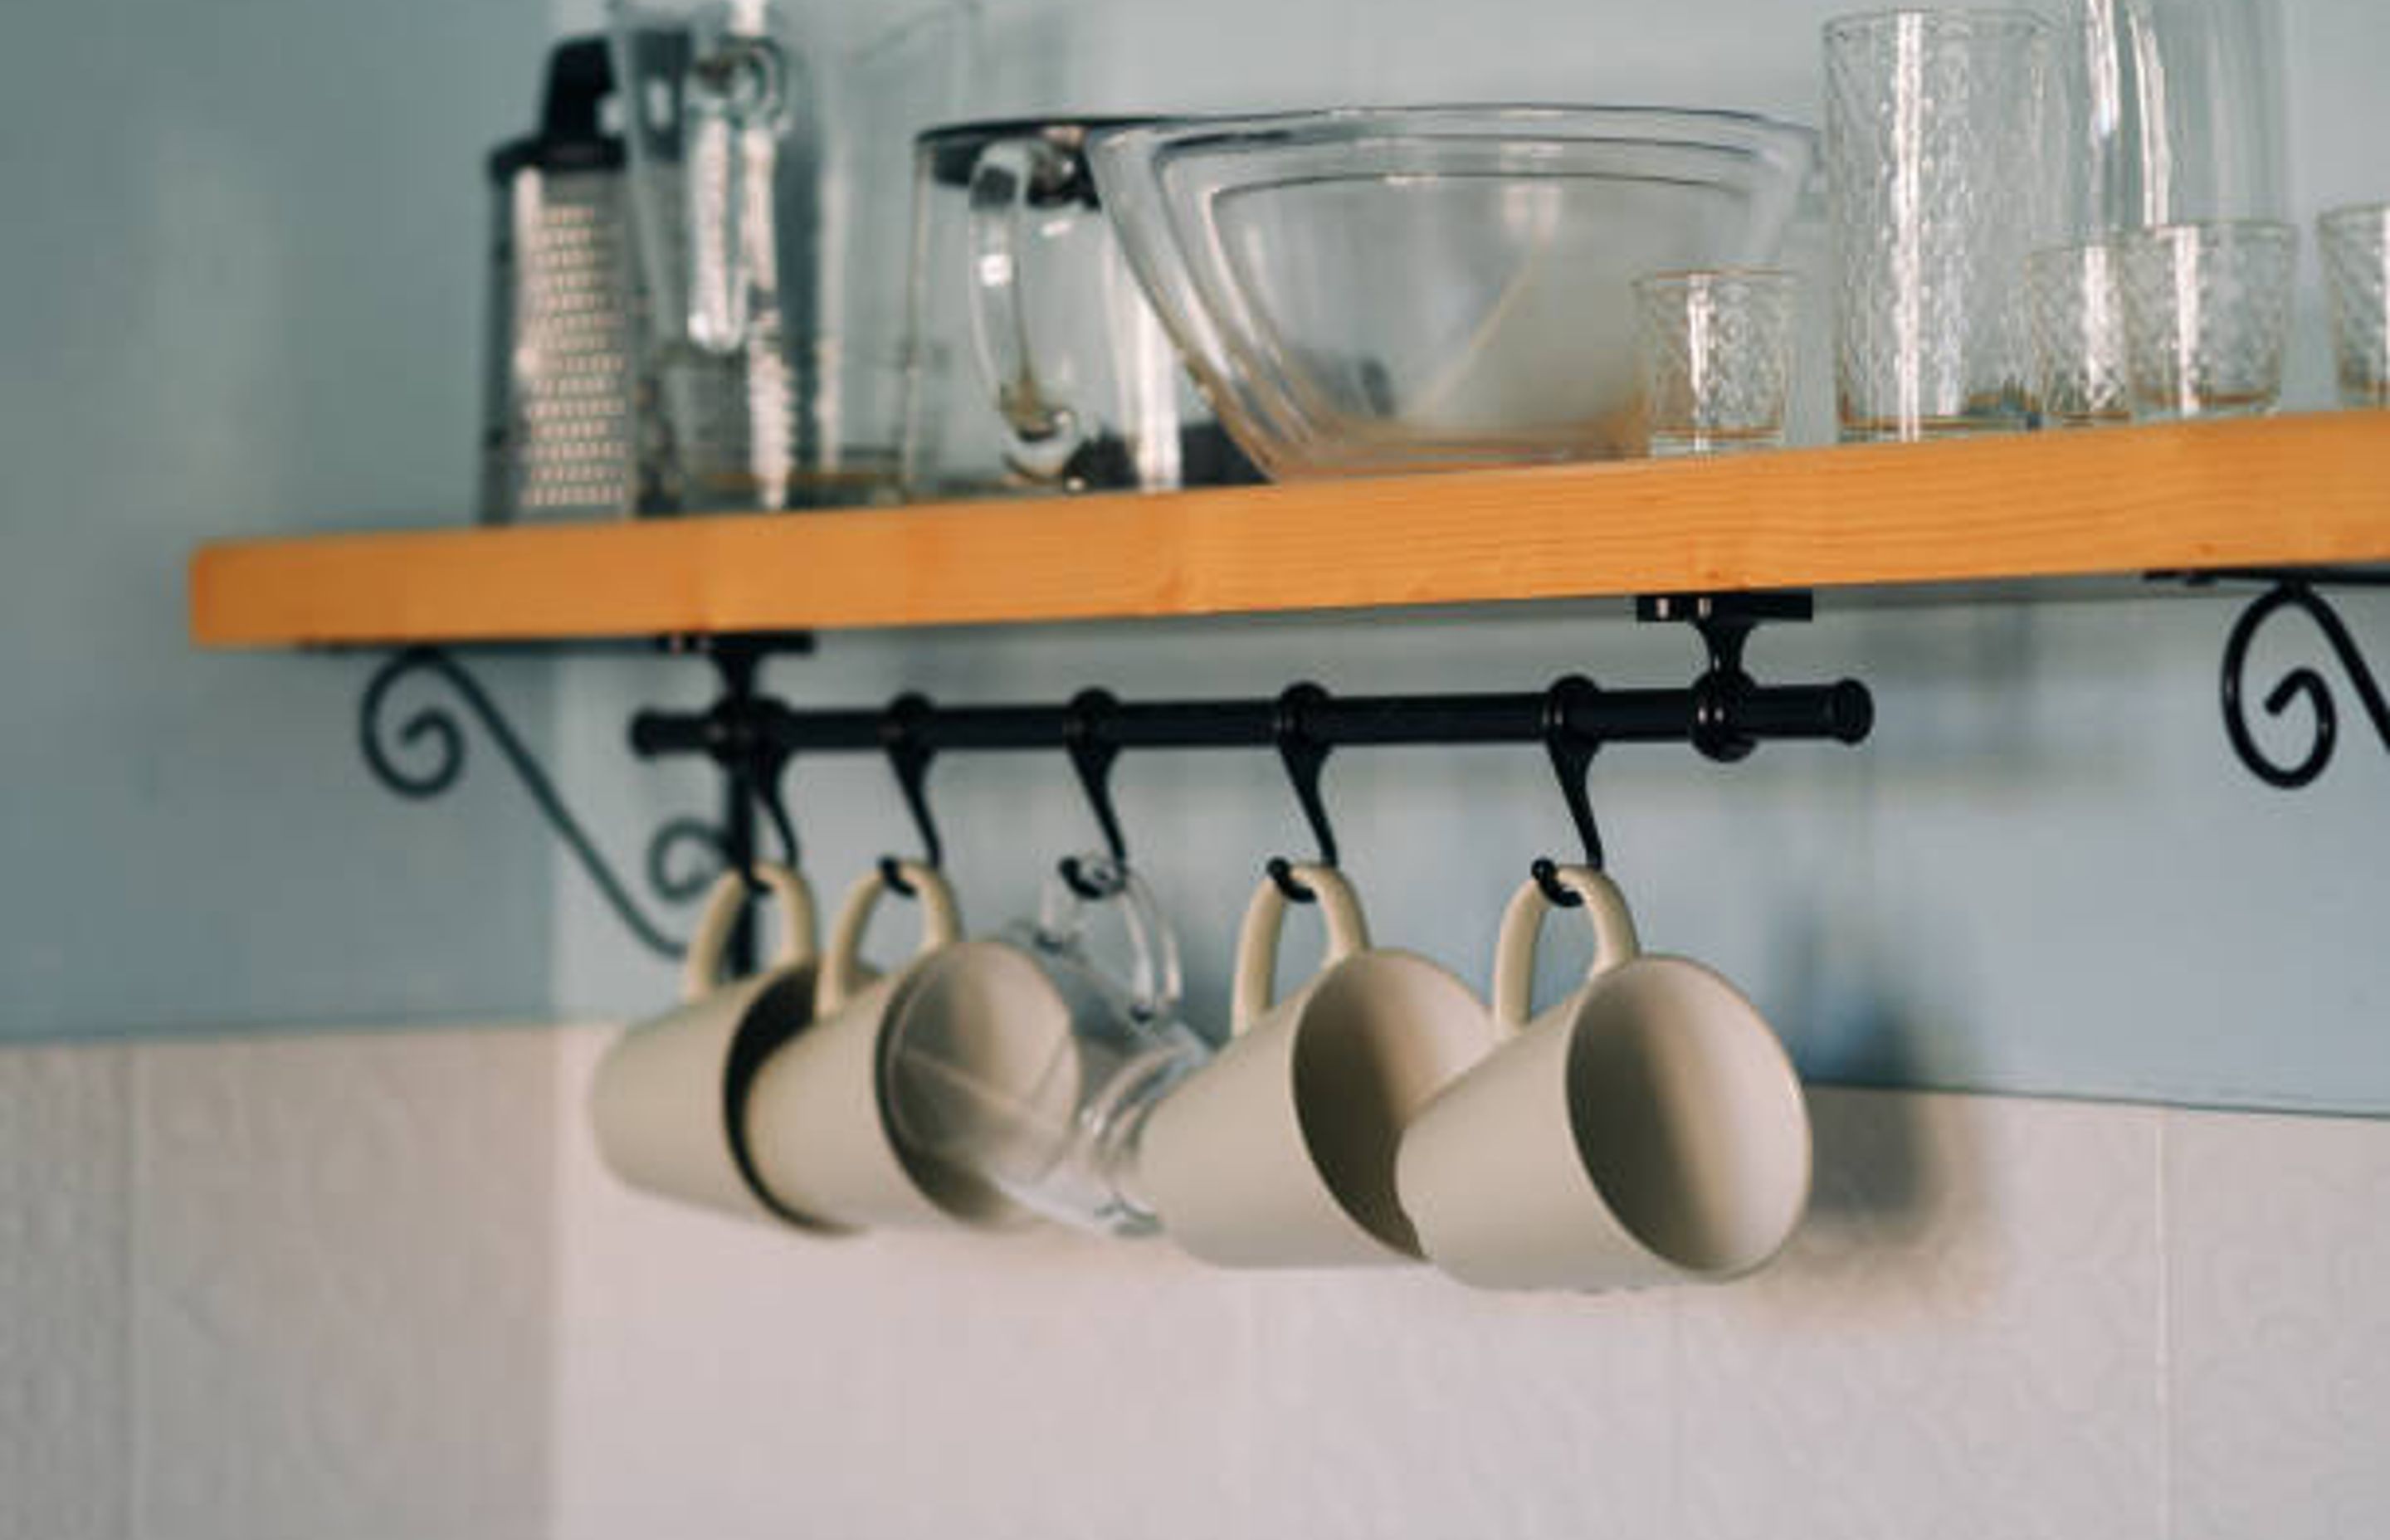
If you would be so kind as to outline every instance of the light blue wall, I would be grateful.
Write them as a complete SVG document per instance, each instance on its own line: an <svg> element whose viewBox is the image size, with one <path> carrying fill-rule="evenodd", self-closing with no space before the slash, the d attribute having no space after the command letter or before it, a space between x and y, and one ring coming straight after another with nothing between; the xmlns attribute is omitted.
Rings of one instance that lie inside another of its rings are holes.
<svg viewBox="0 0 2390 1540"><path fill-rule="evenodd" d="M369 785L353 749L353 700L368 666L360 659L195 655L185 642L184 560L194 543L218 535L462 519L469 508L486 214L480 156L524 122L548 19L532 0L240 0L201 5L12 6L0 69L0 1037L151 1032L280 1021L369 1020L532 1010L546 989L547 849L485 763L440 811L396 803ZM546 695L536 673L514 667L494 676L544 740Z"/></svg>
<svg viewBox="0 0 2390 1540"><path fill-rule="evenodd" d="M1754 661L1774 677L1861 675L1876 688L1881 730L1862 751L1786 746L1731 769L1647 748L1605 754L1595 777L1611 853L1654 945L1701 956L1736 977L1780 1023L1808 1072L1829 1079L2390 1111L2390 956L2378 943L2390 901L2390 763L2360 735L2319 787L2288 797L2249 779L2228 751L2216 712L2216 670L2232 604L2177 597L2150 602L1852 610L1830 601L1815 627L1764 635ZM1224 106L1329 99L1620 98L1730 105L1815 120L1816 29L1834 0L1700 0L1667 7L1536 0L1315 0L1187 5L1035 0L990 6L979 112ZM867 703L916 686L955 699L1057 698L1098 683L1127 695L1270 692L1302 675L1344 689L1533 688L1571 669L1616 684L1680 681L1697 658L1690 638L1576 610L830 638L819 659L774 664L772 683L798 701ZM1531 750L1348 753L1330 770L1330 798L1382 940L1424 949L1481 983L1498 908L1529 856L1561 843L1567 826L1548 773ZM1291 802L1267 755L1130 758L1117 778L1136 852L1182 919L1196 1018L1217 1028L1232 927L1264 855L1299 840ZM2297 208L2390 191L2377 147L2390 114L2373 74L2390 49L2390 12L2371 0L2289 0ZM1090 835L1063 765L1003 757L942 763L933 780L968 911L985 926L1024 911L1046 862ZM604 661L565 670L559 747L568 775L623 832L710 804L698 774L625 763L620 725L644 699L702 697L694 667ZM875 762L803 762L790 783L818 885L841 887L882 848L911 845L892 785ZM621 1015L664 1000L670 978L636 957L571 876L559 877L556 992L572 1012ZM2299 330L2298 398L2319 398L2323 338L2311 286ZM2268 682L2310 642L2287 622L2260 647L2255 677ZM2358 598L2348 617L2390 657L2390 603ZM1810 424L1823 417L1822 348L1811 348ZM560 0L559 25L586 24L584 0Z"/></svg>
<svg viewBox="0 0 2390 1540"><path fill-rule="evenodd" d="M488 755L448 802L403 805L372 789L354 759L352 715L363 659L194 656L182 643L182 557L208 535L458 518L467 507L483 234L479 155L527 117L542 35L580 7L274 4L35 10L0 58L0 180L11 215L0 250L1 647L10 729L0 740L0 1034L27 1035L649 1007L669 986L593 905ZM2361 739L2319 789L2285 799L2246 779L2214 721L2213 672L2229 607L2183 599L2144 604L1844 612L1763 642L1757 659L1774 674L1859 673L1877 687L1883 727L1866 751L1784 748L1730 770L1650 750L1607 755L1597 776L1607 833L1653 941L1727 968L1776 1014L1814 1073L1846 1078L2390 1110L2389 962L2373 941L2390 884L2373 850L2386 766ZM1265 6L1168 12L1113 1L992 10L1020 57L985 71L986 109L1505 95L1713 100L1808 115L1816 7L1713 0L1619 30L1617 7L1362 6L1322 0L1265 24ZM1531 687L1569 668L1617 682L1677 679L1694 657L1686 639L1569 610L1529 613L834 638L820 660L775 663L772 680L799 699L870 700L916 685L961 699L1047 696L1101 682L1128 694L1266 691L1304 674L1343 688ZM1532 752L1348 754L1331 771L1331 797L1381 930L1476 976L1506 888L1563 825ZM1152 757L1124 767L1121 790L1140 854L1183 918L1199 1017L1216 1020L1228 930L1260 858L1296 832L1266 757ZM642 702L703 698L697 665L598 659L489 672L558 766L611 848L630 854L656 817L711 807L701 775L628 762L622 723ZM2384 190L2368 131L2390 17L2365 0L2292 0L2299 206ZM1086 833L1059 765L955 760L937 780L967 900L983 923L1025 905L1044 860ZM882 772L851 760L802 764L792 788L824 886L905 838ZM2390 637L2390 608L2351 603L2365 634ZM2311 312L2301 337L2310 392L2321 345Z"/></svg>

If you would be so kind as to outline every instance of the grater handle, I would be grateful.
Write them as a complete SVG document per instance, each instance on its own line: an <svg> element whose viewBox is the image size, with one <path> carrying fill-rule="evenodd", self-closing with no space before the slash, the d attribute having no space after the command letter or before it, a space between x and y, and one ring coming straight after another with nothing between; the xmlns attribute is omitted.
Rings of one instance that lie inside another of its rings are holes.
<svg viewBox="0 0 2390 1540"><path fill-rule="evenodd" d="M604 138L601 118L602 104L614 92L614 80L608 44L602 35L572 39L560 44L550 53L541 120L541 140L550 145L561 143L588 144Z"/></svg>

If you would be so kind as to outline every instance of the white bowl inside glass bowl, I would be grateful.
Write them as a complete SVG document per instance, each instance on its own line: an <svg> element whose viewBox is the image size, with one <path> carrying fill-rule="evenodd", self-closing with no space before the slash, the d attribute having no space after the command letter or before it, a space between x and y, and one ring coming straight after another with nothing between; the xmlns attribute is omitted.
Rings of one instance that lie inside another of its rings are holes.
<svg viewBox="0 0 2390 1540"><path fill-rule="evenodd" d="M1274 479L1378 473L1639 453L1643 436L1635 383L1633 279L1651 271L1771 262L1795 212L1815 151L1808 131L1741 114L1647 109L1428 108L1166 121L1099 136L1090 154L1103 201L1148 296L1232 433Z"/></svg>

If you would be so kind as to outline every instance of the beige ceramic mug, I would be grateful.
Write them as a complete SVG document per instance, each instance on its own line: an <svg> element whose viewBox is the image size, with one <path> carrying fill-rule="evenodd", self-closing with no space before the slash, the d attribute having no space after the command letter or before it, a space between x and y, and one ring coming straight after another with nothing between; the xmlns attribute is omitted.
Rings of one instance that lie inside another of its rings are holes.
<svg viewBox="0 0 2390 1540"><path fill-rule="evenodd" d="M773 956L763 971L727 983L719 978L724 954L748 896L739 873L725 872L711 891L686 954L680 1008L628 1031L607 1051L591 1087L591 1116L602 1159L626 1183L663 1196L735 1213L814 1224L769 1192L753 1171L739 1115L756 1068L770 1053L813 1020L816 979L816 910L803 879L783 866L763 864L754 877L777 900L780 926Z"/></svg>
<svg viewBox="0 0 2390 1540"><path fill-rule="evenodd" d="M1229 1044L1153 1108L1139 1136L1134 1179L1167 1234L1192 1255L1219 1264L1253 1266L1343 1265L1416 1261L1420 1243L1396 1200L1394 1161L1402 1130L1414 1114L1497 1041L1480 1001L1450 972L1412 953L1371 948L1359 903L1339 872L1323 866L1296 866L1292 876L1316 895L1328 932L1323 969L1300 989L1273 1005L1272 990L1286 899L1273 879L1256 889L1240 937Z"/></svg>
<svg viewBox="0 0 2390 1540"><path fill-rule="evenodd" d="M923 930L912 960L886 976L874 976L860 957L864 934L880 900L894 890L878 868L858 882L846 898L819 970L813 1027L780 1046L756 1072L746 1103L745 1138L760 1180L777 1199L796 1210L846 1226L998 1226L1022 1222L1028 1215L979 1174L909 1148L895 1133L881 1095L887 1031L908 990L932 957L960 941L961 928L956 897L939 871L906 861L894 868L918 901Z"/></svg>
<svg viewBox="0 0 2390 1540"><path fill-rule="evenodd" d="M1460 1280L1485 1287L1594 1289L1731 1278L1765 1264L1788 1240L1805 1208L1811 1180L1811 1133L1800 1082L1781 1046L1758 1011L1726 979L1686 958L1641 954L1625 898L1604 876L1587 867L1561 867L1554 874L1592 924L1598 950L1587 982L1529 1023L1536 943L1550 902L1538 880L1525 883L1506 910L1496 955L1493 1018L1513 1038L1420 1113L1404 1139L1396 1170L1400 1197L1431 1262Z"/></svg>

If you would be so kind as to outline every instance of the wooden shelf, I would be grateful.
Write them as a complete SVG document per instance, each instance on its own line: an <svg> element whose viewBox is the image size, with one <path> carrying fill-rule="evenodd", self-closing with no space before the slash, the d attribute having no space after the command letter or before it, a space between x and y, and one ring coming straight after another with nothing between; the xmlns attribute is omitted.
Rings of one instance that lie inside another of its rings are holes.
<svg viewBox="0 0 2390 1540"><path fill-rule="evenodd" d="M684 634L1209 615L1771 588L1985 583L2168 570L2390 563L2390 413L2349 413L2246 421L1803 451L1715 461L1632 462L1187 493L910 507L906 508L219 542L199 549L191 565L191 635L204 647L251 647L576 639Z"/></svg>

